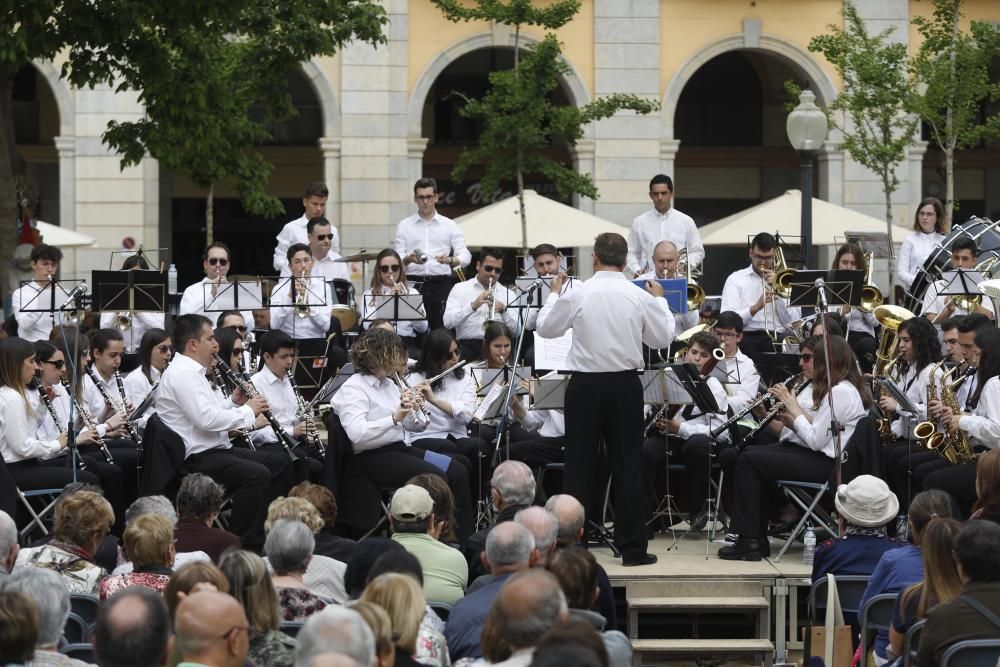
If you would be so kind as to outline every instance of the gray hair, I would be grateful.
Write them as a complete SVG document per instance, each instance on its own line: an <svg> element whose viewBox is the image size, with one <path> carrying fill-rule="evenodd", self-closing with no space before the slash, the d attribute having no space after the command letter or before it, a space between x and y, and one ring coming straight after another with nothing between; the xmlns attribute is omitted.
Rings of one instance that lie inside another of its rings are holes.
<svg viewBox="0 0 1000 667"><path fill-rule="evenodd" d="M491 568L527 564L530 560L531 553L535 546L534 538L529 530L521 524L513 522L504 522L494 527L488 534L486 542L486 553Z"/></svg>
<svg viewBox="0 0 1000 667"><path fill-rule="evenodd" d="M179 488L176 499L177 512L182 518L190 517L203 520L220 511L223 503L225 492L222 486L206 475L199 473L192 473L184 477Z"/></svg>
<svg viewBox="0 0 1000 667"><path fill-rule="evenodd" d="M127 509L125 513L125 521L126 525L130 524L133 519L143 515L154 514L163 516L171 522L171 526L176 526L178 519L177 514L172 504L165 496L158 495L140 497L131 504Z"/></svg>
<svg viewBox="0 0 1000 667"><path fill-rule="evenodd" d="M3 571L3 563L14 545L18 544L18 532L14 521L5 511L0 511L0 571Z"/></svg>
<svg viewBox="0 0 1000 667"><path fill-rule="evenodd" d="M549 498L545 505L546 509L550 511L556 516L559 523L557 538L560 544L571 544L576 541L585 523L585 511L583 505L574 496L567 494L557 494Z"/></svg>
<svg viewBox="0 0 1000 667"><path fill-rule="evenodd" d="M528 505L533 502L535 495L535 479L531 469L523 462L512 460L507 460L498 465L495 469L492 477L491 484L506 505Z"/></svg>
<svg viewBox="0 0 1000 667"><path fill-rule="evenodd" d="M512 594L511 590L501 592L496 601L502 621L502 638L515 649L533 646L558 622L562 614L567 612L567 602L556 578L548 571L537 569L530 569L519 573L504 583L503 589L525 589L519 594ZM517 602L511 603L510 597L516 598Z"/></svg>
<svg viewBox="0 0 1000 667"><path fill-rule="evenodd" d="M28 566L19 568L2 582L2 590L6 592L21 592L32 600L38 612L39 626L36 646L43 648L55 648L59 643L70 608L70 594L63 577L51 570Z"/></svg>
<svg viewBox="0 0 1000 667"><path fill-rule="evenodd" d="M544 508L536 506L532 506L519 511L515 516L514 521L528 529L534 538L535 548L543 555L548 554L556 543L558 528L558 520L552 512Z"/></svg>
<svg viewBox="0 0 1000 667"><path fill-rule="evenodd" d="M305 570L315 547L315 540L312 532L303 522L289 519L279 519L271 528L266 538L264 550L270 565L276 574L283 575L292 572L301 572Z"/></svg>
<svg viewBox="0 0 1000 667"><path fill-rule="evenodd" d="M358 664L366 667L374 662L375 654L375 640L372 631L359 613L349 608L331 605L310 617L298 633L294 665L298 667L309 667L314 657L327 653L333 653L353 658Z"/></svg>

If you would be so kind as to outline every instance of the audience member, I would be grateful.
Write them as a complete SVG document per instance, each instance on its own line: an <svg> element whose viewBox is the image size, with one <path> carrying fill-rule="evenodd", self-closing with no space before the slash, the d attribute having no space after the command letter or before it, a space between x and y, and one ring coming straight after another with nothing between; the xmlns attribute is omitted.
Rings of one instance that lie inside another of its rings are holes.
<svg viewBox="0 0 1000 667"><path fill-rule="evenodd" d="M393 534L392 539L400 544L420 562L424 577L423 586L427 600L453 605L464 596L468 577L468 565L460 552L438 540L444 523L437 520L434 503L427 489L409 483L395 492L390 503L389 519Z"/></svg>
<svg viewBox="0 0 1000 667"><path fill-rule="evenodd" d="M249 641L248 658L254 665L266 665L270 667L292 667L296 641L280 630L279 606L277 593L268 575L267 567L262 558L252 552L241 550L229 550L222 555L218 565L229 581L229 589L243 608L249 623Z"/></svg>
<svg viewBox="0 0 1000 667"><path fill-rule="evenodd" d="M345 587L351 599L358 599L369 579L370 570L374 564L381 556L390 551L399 552L406 552L405 548L394 540L378 537L369 537L359 542L345 573Z"/></svg>
<svg viewBox="0 0 1000 667"><path fill-rule="evenodd" d="M490 608L499 594L503 584L517 572L532 567L537 556L532 535L525 527L512 521L497 524L490 532L486 540L485 563L494 577L487 585L468 595L455 605L446 624L445 635L451 658L457 660L467 657L479 658L483 655L480 640L480 635Z"/></svg>
<svg viewBox="0 0 1000 667"><path fill-rule="evenodd" d="M162 495L141 496L127 508L125 515L125 523L126 527L141 516L158 515L168 520L172 532L176 526L178 519L177 514L169 499ZM175 552L172 567L179 567L190 562L202 560L210 560L209 555L202 551L177 551L175 546ZM118 557L118 564L110 574L115 575L124 575L133 571L133 563L126 556L124 551L120 546Z"/></svg>
<svg viewBox="0 0 1000 667"><path fill-rule="evenodd" d="M135 588L118 592L103 603L99 610L94 629L94 651L98 664L102 667L160 667L166 659L170 634L170 623L167 608L161 595L144 588Z"/></svg>
<svg viewBox="0 0 1000 667"><path fill-rule="evenodd" d="M630 642L625 635L616 629L606 630L606 619L598 613L590 610L598 596L596 560L592 554L577 545L557 550L549 556L544 568L555 576L565 596L571 619L582 621L599 633L607 654L605 661L613 667L629 667L632 663L632 651Z"/></svg>
<svg viewBox="0 0 1000 667"><path fill-rule="evenodd" d="M996 523L1000 523L1000 449L992 449L979 456L976 465L976 486L977 500L974 506L971 518L990 520Z"/></svg>
<svg viewBox="0 0 1000 667"><path fill-rule="evenodd" d="M315 554L332 558L346 564L350 562L357 543L353 540L334 534L338 509L335 497L327 487L309 482L300 482L289 491L289 497L296 497L303 498L312 503L319 513L324 523L323 527L315 536L316 543Z"/></svg>
<svg viewBox="0 0 1000 667"><path fill-rule="evenodd" d="M114 516L110 503L99 494L91 491L79 491L63 498L57 504L54 511L54 539L46 545L19 550L16 562L17 567L27 565L56 571L62 576L70 592L96 595L101 580L107 576L106 570L93 562L93 554L114 522Z"/></svg>
<svg viewBox="0 0 1000 667"><path fill-rule="evenodd" d="M374 667L393 667L394 663L395 649L392 622L387 613L383 608L373 603L357 600L347 603L347 607L361 615L373 633L375 646L375 660ZM429 664L421 660L421 664Z"/></svg>
<svg viewBox="0 0 1000 667"><path fill-rule="evenodd" d="M100 542L96 551L93 555L93 563L103 568L106 572L111 573L119 564L121 552L118 536L122 532L118 529L117 534L107 533ZM73 482L65 486L57 500L52 512L53 519L58 508L65 499L76 493L83 491L90 491L103 496L103 490L100 486L83 482ZM44 546L55 539L55 535L51 532L30 545L36 547Z"/></svg>
<svg viewBox="0 0 1000 667"><path fill-rule="evenodd" d="M406 483L424 488L431 496L434 506L434 511L437 523L441 525L437 539L448 545L459 545L457 536L458 524L455 514L456 510L454 496L445 479L439 475L427 473L415 476Z"/></svg>
<svg viewBox="0 0 1000 667"><path fill-rule="evenodd" d="M531 505L535 496L535 478L530 468L521 461L508 460L499 464L494 470L490 485L491 500L497 511L495 526L513 520L518 511ZM469 581L487 572L481 562L481 555L484 550L487 536L492 528L484 528L470 536L466 542L465 554L469 565Z"/></svg>
<svg viewBox="0 0 1000 667"><path fill-rule="evenodd" d="M27 663L35 656L35 646L38 635L38 616L35 606L27 596L21 593L6 591L0 588L0 652L6 664L17 665Z"/></svg>
<svg viewBox="0 0 1000 667"><path fill-rule="evenodd" d="M348 600L344 584L344 577L347 564L328 557L315 554L315 537L323 526L323 520L315 506L305 498L279 497L270 504L264 527L267 534L278 520L285 519L301 522L313 533L313 548L303 580L304 584L310 591L338 603Z"/></svg>
<svg viewBox="0 0 1000 667"><path fill-rule="evenodd" d="M183 477L176 499L178 518L174 532L176 542L175 547L178 552L188 552L201 551L207 554L213 562L217 563L221 555L227 548L240 548L240 538L231 532L214 527L214 523L222 508L225 489L211 478L201 473L191 473Z"/></svg>
<svg viewBox="0 0 1000 667"><path fill-rule="evenodd" d="M2 591L23 593L31 600L37 612L38 629L34 657L30 664L37 665L56 665L67 667L86 667L86 663L63 656L58 651L59 642L70 611L70 594L63 578L51 570L35 568L17 568L2 584Z"/></svg>
<svg viewBox="0 0 1000 667"><path fill-rule="evenodd" d="M14 521L6 512L0 511L0 582L4 576L12 571L20 548L18 541L18 533L16 525Z"/></svg>
<svg viewBox="0 0 1000 667"><path fill-rule="evenodd" d="M278 519L268 531L264 549L270 566L274 573L272 581L277 590L283 621L303 621L308 617L326 607L330 600L312 592L304 581L304 576L312 555L314 541L311 530L302 522L288 519Z"/></svg>
<svg viewBox="0 0 1000 667"><path fill-rule="evenodd" d="M510 657L499 655L486 655L487 664L505 667L527 667L531 662L536 645L549 630L559 623L565 622L569 619L566 601L558 582L552 574L540 569L532 569L516 574L504 583L494 604L497 621L497 631L505 646L509 647Z"/></svg>
<svg viewBox="0 0 1000 667"><path fill-rule="evenodd" d="M1000 631L1000 624L997 617L1000 613L1000 526L990 521L972 520L963 527L954 542L954 552L963 586L961 594L951 602L943 602L928 611L918 650L917 667L930 667L940 664L941 656L948 647L958 642L976 639L995 639Z"/></svg>
<svg viewBox="0 0 1000 667"><path fill-rule="evenodd" d="M168 519L160 515L146 514L127 522L123 537L126 553L133 566L132 572L108 577L101 582L99 588L99 596L102 601L118 592L131 587L143 587L162 593L171 577L174 558L173 527Z"/></svg>
<svg viewBox="0 0 1000 667"><path fill-rule="evenodd" d="M515 516L515 521L526 528L532 533L537 553L537 562L542 563L545 559L557 546L558 521L553 513L541 507L530 506L519 511ZM484 574L469 585L469 592L474 592L491 581L494 575Z"/></svg>
<svg viewBox="0 0 1000 667"><path fill-rule="evenodd" d="M609 655L605 648L605 644L601 637L588 622L572 618L572 609L570 609L571 619L565 622L556 624L538 642L531 664L556 665L572 664L576 666L592 664L604 667L615 664L614 657ZM578 660L558 663L554 661L555 656L563 655L566 648L578 649Z"/></svg>
<svg viewBox="0 0 1000 667"><path fill-rule="evenodd" d="M407 667L419 665L414 656L416 652L421 620L424 614L426 600L419 584L412 577L402 574L388 573L376 577L366 587L361 597L361 601L373 603L383 608L391 620L395 638L395 648L394 663L396 667Z"/></svg>
<svg viewBox="0 0 1000 667"><path fill-rule="evenodd" d="M845 536L827 539L816 547L811 580L817 581L829 573L836 575L871 575L884 552L903 546L903 542L887 537L885 525L894 520L898 512L898 499L882 479L869 475L859 475L848 484L839 486L834 500L838 515L844 519L846 525Z"/></svg>
<svg viewBox="0 0 1000 667"><path fill-rule="evenodd" d="M373 666L376 657L374 636L364 619L357 611L340 606L329 606L311 617L300 630L297 636L298 645L295 652L295 667L311 667L313 658L330 653L351 658L361 667Z"/></svg>
<svg viewBox="0 0 1000 667"><path fill-rule="evenodd" d="M588 647L572 644L561 643L538 648L533 655L530 667L563 667L567 665L574 665L574 667L605 667L596 653Z"/></svg>
<svg viewBox="0 0 1000 667"><path fill-rule="evenodd" d="M211 667L244 667L248 652L248 621L239 603L228 594L210 591L200 591L187 596L178 604L174 628L178 650L184 662Z"/></svg>
<svg viewBox="0 0 1000 667"><path fill-rule="evenodd" d="M176 569L163 594L164 599L167 605L170 619L173 624L178 604L185 596L195 592L208 590L229 593L228 581L224 574L217 566L207 561L200 561L187 564Z"/></svg>

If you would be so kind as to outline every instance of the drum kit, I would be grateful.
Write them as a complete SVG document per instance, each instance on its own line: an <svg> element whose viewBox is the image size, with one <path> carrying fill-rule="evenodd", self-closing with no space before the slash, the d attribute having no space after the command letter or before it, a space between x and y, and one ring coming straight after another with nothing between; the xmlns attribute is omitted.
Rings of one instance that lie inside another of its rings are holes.
<svg viewBox="0 0 1000 667"><path fill-rule="evenodd" d="M337 298L337 304L332 306L332 316L340 322L342 331L347 332L357 327L360 317L354 285L351 281L343 279L332 279L332 288ZM379 254L363 250L359 253L339 258L333 261L345 263L362 262L362 285L367 284L367 262L376 260Z"/></svg>

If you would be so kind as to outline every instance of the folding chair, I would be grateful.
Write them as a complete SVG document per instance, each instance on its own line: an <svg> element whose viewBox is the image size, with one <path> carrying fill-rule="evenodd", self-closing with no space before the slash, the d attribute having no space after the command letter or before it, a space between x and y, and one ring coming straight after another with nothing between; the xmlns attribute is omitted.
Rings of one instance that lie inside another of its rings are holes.
<svg viewBox="0 0 1000 667"><path fill-rule="evenodd" d="M65 640L66 645L80 644L86 642L90 628L89 624L78 615L70 611L64 626L62 635Z"/></svg>
<svg viewBox="0 0 1000 667"><path fill-rule="evenodd" d="M845 618L849 622L856 627L856 623L852 622L860 618L860 602L862 598L870 577L863 575L837 575L834 577L837 587L837 591ZM808 603L809 614L812 624L819 624L825 610L827 578L823 577L813 583L810 589Z"/></svg>
<svg viewBox="0 0 1000 667"><path fill-rule="evenodd" d="M90 664L96 664L96 659L93 645L89 643L78 643L76 644L70 644L65 646L60 649L60 653L74 659Z"/></svg>
<svg viewBox="0 0 1000 667"><path fill-rule="evenodd" d="M874 596L867 601L862 609L860 616L861 628L861 644L860 667L867 667L868 651L872 643L869 639L869 633L882 630L888 632L891 622L897 594L887 593Z"/></svg>
<svg viewBox="0 0 1000 667"><path fill-rule="evenodd" d="M283 621L279 628L281 632L292 638L296 638L304 623L303 621Z"/></svg>
<svg viewBox="0 0 1000 667"><path fill-rule="evenodd" d="M31 518L27 525L22 528L19 533L22 543L36 526L44 535L50 534L45 525L45 520L53 511L57 500L63 490L49 488L24 491L17 489L19 499ZM43 504L39 510L32 503L31 498L38 498Z"/></svg>
<svg viewBox="0 0 1000 667"><path fill-rule="evenodd" d="M81 619L86 625L88 629L95 624L100 604L100 599L93 595L82 593L71 593L70 598L70 611Z"/></svg>
<svg viewBox="0 0 1000 667"><path fill-rule="evenodd" d="M428 604L442 622L447 622L449 618L452 606L448 604L439 602L428 602Z"/></svg>
<svg viewBox="0 0 1000 667"><path fill-rule="evenodd" d="M920 620L912 625L907 631L904 641L903 658L903 667L912 667L916 658L916 654L925 620Z"/></svg>
<svg viewBox="0 0 1000 667"><path fill-rule="evenodd" d="M1000 639L983 639L979 640L969 640L958 642L947 649L942 656L940 663L941 667L995 667L1000 659Z"/></svg>
<svg viewBox="0 0 1000 667"><path fill-rule="evenodd" d="M834 538L838 535L839 528L836 522L820 504L830 488L829 482L817 483L792 480L778 480L777 485L784 493L786 497L802 511L802 516L776 556L773 562L779 562L791 545L805 529L807 523L827 532Z"/></svg>

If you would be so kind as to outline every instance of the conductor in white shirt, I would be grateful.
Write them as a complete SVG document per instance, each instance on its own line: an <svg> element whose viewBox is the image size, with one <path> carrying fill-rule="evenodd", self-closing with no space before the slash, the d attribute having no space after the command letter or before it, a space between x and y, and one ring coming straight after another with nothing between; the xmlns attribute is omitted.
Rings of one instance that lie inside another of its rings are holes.
<svg viewBox="0 0 1000 667"><path fill-rule="evenodd" d="M629 235L627 265L636 276L652 268L652 260L654 249L659 242L665 240L671 241L678 250L687 249L688 265L694 267L700 265L704 258L704 249L696 225L691 217L673 208L672 203L674 192L672 178L663 174L659 174L650 179L649 196L653 203L653 209L647 211L634 219Z"/></svg>
<svg viewBox="0 0 1000 667"><path fill-rule="evenodd" d="M498 249L485 248L481 252L476 268L476 276L453 287L448 297L444 315L444 326L455 330L463 360L474 361L480 357L483 344L485 323L491 318L501 320L512 332L519 331L517 310L506 306L513 300L515 295L499 282L503 269L503 253Z"/></svg>
<svg viewBox="0 0 1000 667"><path fill-rule="evenodd" d="M596 237L593 256L594 277L560 297L561 275L552 279L550 294L538 318L537 332L546 337L557 337L573 329L573 342L566 361L573 374L566 389L566 490L592 509L601 438L605 443L615 485L615 541L627 566L655 564L656 556L648 553L645 523L648 511L643 505L641 486L635 482L642 479L642 388L639 373L643 366L642 343L658 349L671 345L675 325L659 284L648 280L645 289L636 288L623 274L628 246L623 236L609 232Z"/></svg>
<svg viewBox="0 0 1000 667"><path fill-rule="evenodd" d="M231 254L227 245L217 241L208 246L203 255L203 269L206 276L202 280L189 286L184 290L178 310L180 315L193 314L200 314L213 321L218 317L218 313L224 310L233 309L236 300L233 295L236 291L235 286L229 284L227 276L231 266ZM248 309L240 309L248 330L254 329L254 313Z"/></svg>
<svg viewBox="0 0 1000 667"><path fill-rule="evenodd" d="M310 220L317 218L323 218L329 194L327 186L321 182L311 182L306 187L302 201L304 211L302 216L285 224L276 238L277 242L273 257L274 270L280 274L286 264L286 255L289 246L295 243L308 243L307 232L307 225ZM331 227L331 250L339 256L340 250L340 241L336 229Z"/></svg>
<svg viewBox="0 0 1000 667"><path fill-rule="evenodd" d="M41 244L32 249L30 257L33 281L15 290L12 296L12 308L18 327L18 336L28 341L47 340L55 322L62 324L62 312L49 312L54 305L57 309L67 301L65 295L60 287L56 285L54 293L49 282L54 279L63 255L59 247Z"/></svg>
<svg viewBox="0 0 1000 667"><path fill-rule="evenodd" d="M435 329L442 326L445 303L454 281L452 272L455 268L468 265L471 261L471 255L467 248L461 231L453 221L437 212L438 193L436 181L432 178L419 178L414 185L414 199L418 212L398 222L393 247L402 258L409 278L420 282L419 291L423 295L430 328Z"/></svg>

